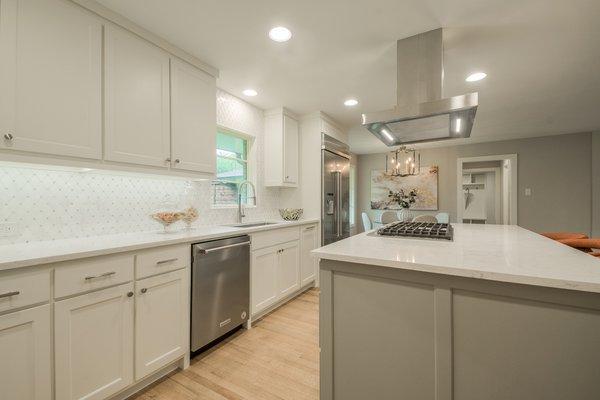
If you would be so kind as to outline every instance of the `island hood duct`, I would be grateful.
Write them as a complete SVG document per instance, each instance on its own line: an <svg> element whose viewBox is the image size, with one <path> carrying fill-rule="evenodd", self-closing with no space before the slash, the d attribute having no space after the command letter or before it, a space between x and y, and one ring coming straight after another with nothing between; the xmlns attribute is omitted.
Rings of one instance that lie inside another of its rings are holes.
<svg viewBox="0 0 600 400"><path fill-rule="evenodd" d="M397 41L398 70L397 75L397 106L390 110L365 114L362 115L362 124L385 144L391 146L458 138L465 138L470 136L478 104L478 96L476 92L447 98L443 98L443 30L440 28Z"/></svg>

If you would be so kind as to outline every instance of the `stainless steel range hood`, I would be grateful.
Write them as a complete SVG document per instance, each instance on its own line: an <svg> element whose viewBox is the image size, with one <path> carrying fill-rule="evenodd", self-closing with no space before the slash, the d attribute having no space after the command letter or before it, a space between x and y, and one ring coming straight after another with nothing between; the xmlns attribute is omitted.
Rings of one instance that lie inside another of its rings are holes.
<svg viewBox="0 0 600 400"><path fill-rule="evenodd" d="M466 137L470 136L478 104L478 93L470 93L443 99L443 30L441 28L397 41L398 76L397 74L397 106L389 110L362 115L362 124L385 144L391 146Z"/></svg>

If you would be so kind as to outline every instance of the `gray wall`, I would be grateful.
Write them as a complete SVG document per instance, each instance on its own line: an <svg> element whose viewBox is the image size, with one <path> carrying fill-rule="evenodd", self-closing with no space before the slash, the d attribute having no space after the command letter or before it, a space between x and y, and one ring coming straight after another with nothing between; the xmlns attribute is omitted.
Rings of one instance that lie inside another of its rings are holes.
<svg viewBox="0 0 600 400"><path fill-rule="evenodd" d="M536 231L575 231L590 234L592 229L592 134L588 133L552 136L426 149L421 150L421 162L422 166L439 165L438 199L439 211L449 213L453 222L456 218L456 176L457 158L491 155L518 154L518 225ZM370 210L370 178L371 170L382 169L385 164L385 154L359 155L358 162L358 205L360 212L365 211L373 218L378 211ZM595 156L595 210L600 206L600 172L600 134L594 134ZM532 188L532 196L524 196L525 188ZM596 222L600 228L600 215L595 214Z"/></svg>
<svg viewBox="0 0 600 400"><path fill-rule="evenodd" d="M594 237L600 237L600 132L594 132L592 135L592 185L593 195L592 215L593 219L592 224L592 232Z"/></svg>

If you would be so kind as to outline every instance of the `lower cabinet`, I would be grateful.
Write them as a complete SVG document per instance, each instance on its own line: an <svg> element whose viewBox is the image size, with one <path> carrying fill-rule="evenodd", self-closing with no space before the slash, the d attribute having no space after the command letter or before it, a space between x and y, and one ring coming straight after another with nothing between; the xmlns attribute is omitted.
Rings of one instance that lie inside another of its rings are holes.
<svg viewBox="0 0 600 400"><path fill-rule="evenodd" d="M189 298L188 287L188 277L189 269L184 269L140 280L135 283L136 299L135 330L135 377L137 381L184 355L187 348L186 343L189 315L187 311Z"/></svg>
<svg viewBox="0 0 600 400"><path fill-rule="evenodd" d="M252 316L272 305L282 298L300 289L299 252L299 245L298 240L268 247L258 250L252 252L251 269L251 288Z"/></svg>
<svg viewBox="0 0 600 400"><path fill-rule="evenodd" d="M126 284L55 302L55 378L56 400L65 400L84 399L89 400L104 399L126 387L133 382L133 364L134 308L133 283Z"/></svg>
<svg viewBox="0 0 600 400"><path fill-rule="evenodd" d="M31 400L50 400L52 396L51 374L50 305L45 305L25 310L14 312L0 316L0 399Z"/></svg>
<svg viewBox="0 0 600 400"><path fill-rule="evenodd" d="M318 260L312 256L310 252L318 247L319 242L318 237L317 225L312 225L310 226L302 227L300 237L301 246L300 253L300 263L301 285L304 286L316 280L318 265Z"/></svg>

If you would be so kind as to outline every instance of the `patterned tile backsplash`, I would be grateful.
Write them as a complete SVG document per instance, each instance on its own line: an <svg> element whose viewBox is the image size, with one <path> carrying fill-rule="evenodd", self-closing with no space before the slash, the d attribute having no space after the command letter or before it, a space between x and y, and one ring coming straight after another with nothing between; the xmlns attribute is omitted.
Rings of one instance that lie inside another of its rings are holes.
<svg viewBox="0 0 600 400"><path fill-rule="evenodd" d="M210 181L189 181L175 178L93 171L81 172L22 167L2 166L0 170L0 224L10 224L16 233L7 237L0 236L0 244L8 244L133 232L151 231L163 228L148 215L159 210L182 209L191 205L198 209L200 215L194 226L218 225L236 222L237 208L212 208L212 189ZM257 208L247 208L247 220L278 219L279 189L263 187L263 115L262 111L225 92L217 91L217 124L256 136L254 145L257 156L256 168L258 203ZM184 227L183 222L177 222L176 227Z"/></svg>

